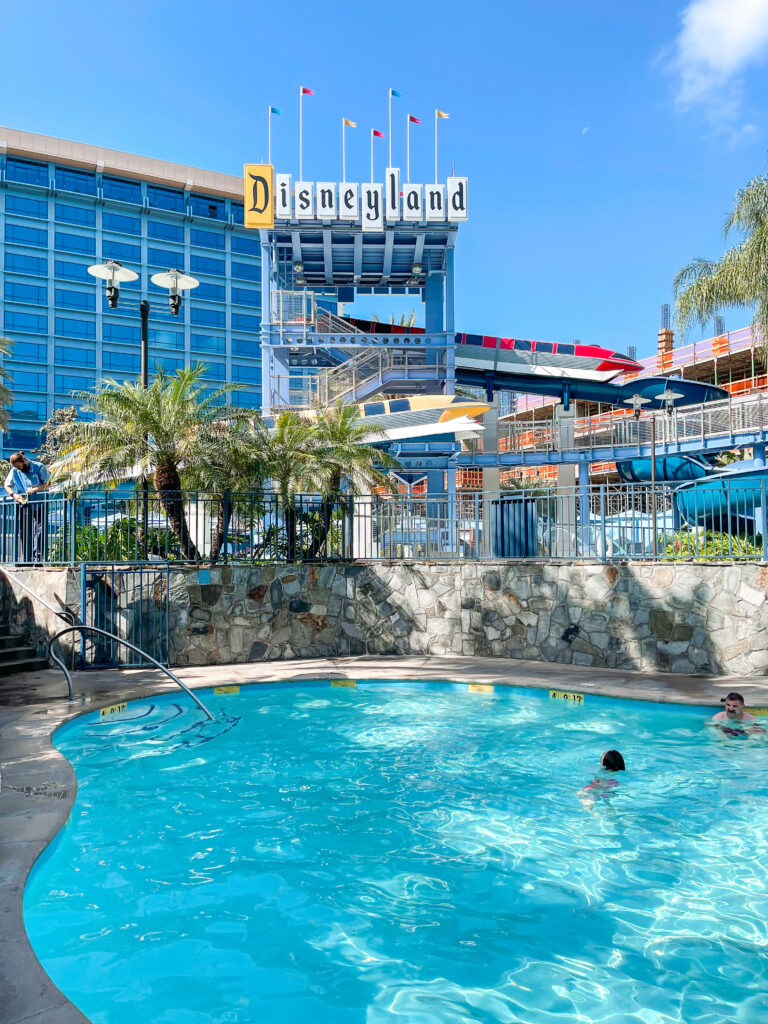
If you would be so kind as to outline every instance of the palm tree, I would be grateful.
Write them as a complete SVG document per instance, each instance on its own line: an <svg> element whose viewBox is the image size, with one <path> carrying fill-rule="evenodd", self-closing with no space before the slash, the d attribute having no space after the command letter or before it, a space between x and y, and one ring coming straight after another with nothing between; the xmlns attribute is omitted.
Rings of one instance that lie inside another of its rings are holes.
<svg viewBox="0 0 768 1024"><path fill-rule="evenodd" d="M372 429L361 417L357 405L339 403L334 407L321 411L316 421L317 464L313 467L312 486L322 494L320 529L316 531L308 557L316 557L326 540L329 532L334 508L342 492L353 495L369 494L376 488L395 489L387 471L401 469L400 463L386 452L373 447L373 443L384 438L383 432Z"/></svg>
<svg viewBox="0 0 768 1024"><path fill-rule="evenodd" d="M169 377L160 370L146 389L140 384L105 379L93 392L75 393L73 397L98 417L93 421L64 422L54 427L51 433L63 456L70 456L82 469L68 475L76 479L108 479L112 481L151 476L158 498L185 557L196 561L200 555L190 535L183 504L180 474L183 466L193 465L205 440L221 421L235 422L247 416L247 411L224 406L219 400L237 385L224 385L208 396L200 381L206 366L199 364L189 369L181 369Z"/></svg>
<svg viewBox="0 0 768 1024"><path fill-rule="evenodd" d="M716 263L699 257L677 272L674 282L677 324L683 333L694 323L704 324L718 311L729 306L755 309L752 325L755 333L761 335L764 351L768 351L768 214L768 176L759 175L737 192L732 210L724 224L725 239L734 230L743 236L741 241L730 249Z"/></svg>
<svg viewBox="0 0 768 1024"><path fill-rule="evenodd" d="M236 506L244 504L232 495L247 491L249 495L262 490L267 480L265 468L259 457L258 446L252 442L259 434L255 426L259 414L255 412L250 413L255 422L244 420L216 423L201 441L200 449L192 466L184 469L182 476L184 485L194 490L214 492L217 505L216 527L211 542L210 561L217 561L225 547L231 518ZM250 499L242 508L247 517L253 510L253 503Z"/></svg>

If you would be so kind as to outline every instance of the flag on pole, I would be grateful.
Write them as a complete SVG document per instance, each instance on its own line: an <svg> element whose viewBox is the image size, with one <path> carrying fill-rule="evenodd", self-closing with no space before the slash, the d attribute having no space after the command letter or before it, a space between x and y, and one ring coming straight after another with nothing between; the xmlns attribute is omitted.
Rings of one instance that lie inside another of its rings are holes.
<svg viewBox="0 0 768 1024"><path fill-rule="evenodd" d="M436 110L436 116L439 118L445 119L449 119L449 114L445 112L439 111L441 110Z"/></svg>
<svg viewBox="0 0 768 1024"><path fill-rule="evenodd" d="M401 93L397 90L389 87L388 106L388 166L392 167L392 139L393 135L392 130L392 97L402 98Z"/></svg>
<svg viewBox="0 0 768 1024"><path fill-rule="evenodd" d="M301 87L301 94L303 95L307 95L311 96L314 95L314 90L305 87ZM448 116L446 115L440 115L443 116Z"/></svg>
<svg viewBox="0 0 768 1024"><path fill-rule="evenodd" d="M390 96L398 98L402 98L402 94L398 91L394 89L390 88Z"/></svg>
<svg viewBox="0 0 768 1024"><path fill-rule="evenodd" d="M421 119L409 114L408 117L408 121L411 123L415 124L419 124L421 123Z"/></svg>
<svg viewBox="0 0 768 1024"><path fill-rule="evenodd" d="M270 110L270 114L281 116L282 112L281 110L271 105Z"/></svg>
<svg viewBox="0 0 768 1024"><path fill-rule="evenodd" d="M372 133L374 137L381 138L385 138L385 134L382 132L376 130L372 130Z"/></svg>
<svg viewBox="0 0 768 1024"><path fill-rule="evenodd" d="M357 123L351 120L347 119L343 119L343 124L347 126L355 128L358 126Z"/></svg>
<svg viewBox="0 0 768 1024"><path fill-rule="evenodd" d="M346 183L346 160L345 137L345 127L350 126L348 127L357 128L357 123L349 119L342 118L342 181Z"/></svg>
<svg viewBox="0 0 768 1024"><path fill-rule="evenodd" d="M268 164L272 163L271 154L271 117L274 115L281 115L281 110L273 106L269 106L268 111Z"/></svg>

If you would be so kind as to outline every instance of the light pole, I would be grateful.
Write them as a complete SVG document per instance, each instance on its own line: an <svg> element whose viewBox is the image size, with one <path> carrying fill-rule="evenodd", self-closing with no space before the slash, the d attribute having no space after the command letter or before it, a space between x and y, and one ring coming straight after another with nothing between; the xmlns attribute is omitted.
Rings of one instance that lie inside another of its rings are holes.
<svg viewBox="0 0 768 1024"><path fill-rule="evenodd" d="M101 264L95 264L86 269L91 276L107 282L106 295L110 309L116 309L119 301L120 283L138 280L138 274L115 260L108 260ZM152 283L159 287L168 289L170 310L173 316L179 316L182 303L181 291L193 289L199 285L198 280L174 268L167 271L154 274L151 278ZM139 303L140 319L140 374L141 386L145 391L149 386L148 360L150 302L142 298ZM148 513L148 483L146 474L142 474L143 528L144 561L147 556Z"/></svg>

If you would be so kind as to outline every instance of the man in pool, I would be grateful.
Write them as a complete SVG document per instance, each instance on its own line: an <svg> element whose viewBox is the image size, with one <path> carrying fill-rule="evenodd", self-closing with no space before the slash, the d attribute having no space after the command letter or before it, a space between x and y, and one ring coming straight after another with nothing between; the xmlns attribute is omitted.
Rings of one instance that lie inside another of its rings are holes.
<svg viewBox="0 0 768 1024"><path fill-rule="evenodd" d="M758 724L755 716L745 710L744 698L740 693L733 691L728 693L726 697L720 699L724 704L724 710L716 714L707 724L720 730L726 735L743 738L750 734L764 734L767 730Z"/></svg>

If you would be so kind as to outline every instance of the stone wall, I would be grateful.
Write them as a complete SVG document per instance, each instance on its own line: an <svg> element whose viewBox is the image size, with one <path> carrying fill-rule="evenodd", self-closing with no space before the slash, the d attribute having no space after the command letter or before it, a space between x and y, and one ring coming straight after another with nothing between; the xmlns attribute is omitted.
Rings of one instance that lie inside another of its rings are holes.
<svg viewBox="0 0 768 1024"><path fill-rule="evenodd" d="M365 654L446 654L495 656L618 668L713 674L766 674L768 670L768 568L757 565L667 564L632 563L612 565L530 562L478 563L392 563L215 567L207 570L173 569L169 580L171 664L190 665ZM25 581L45 592L49 601L64 599L79 613L79 576L74 571L24 572ZM49 615L39 615L26 600L14 605L12 620L17 627L50 628ZM131 615L131 572L124 572L121 582L127 620ZM167 601L164 589L155 600Z"/></svg>

